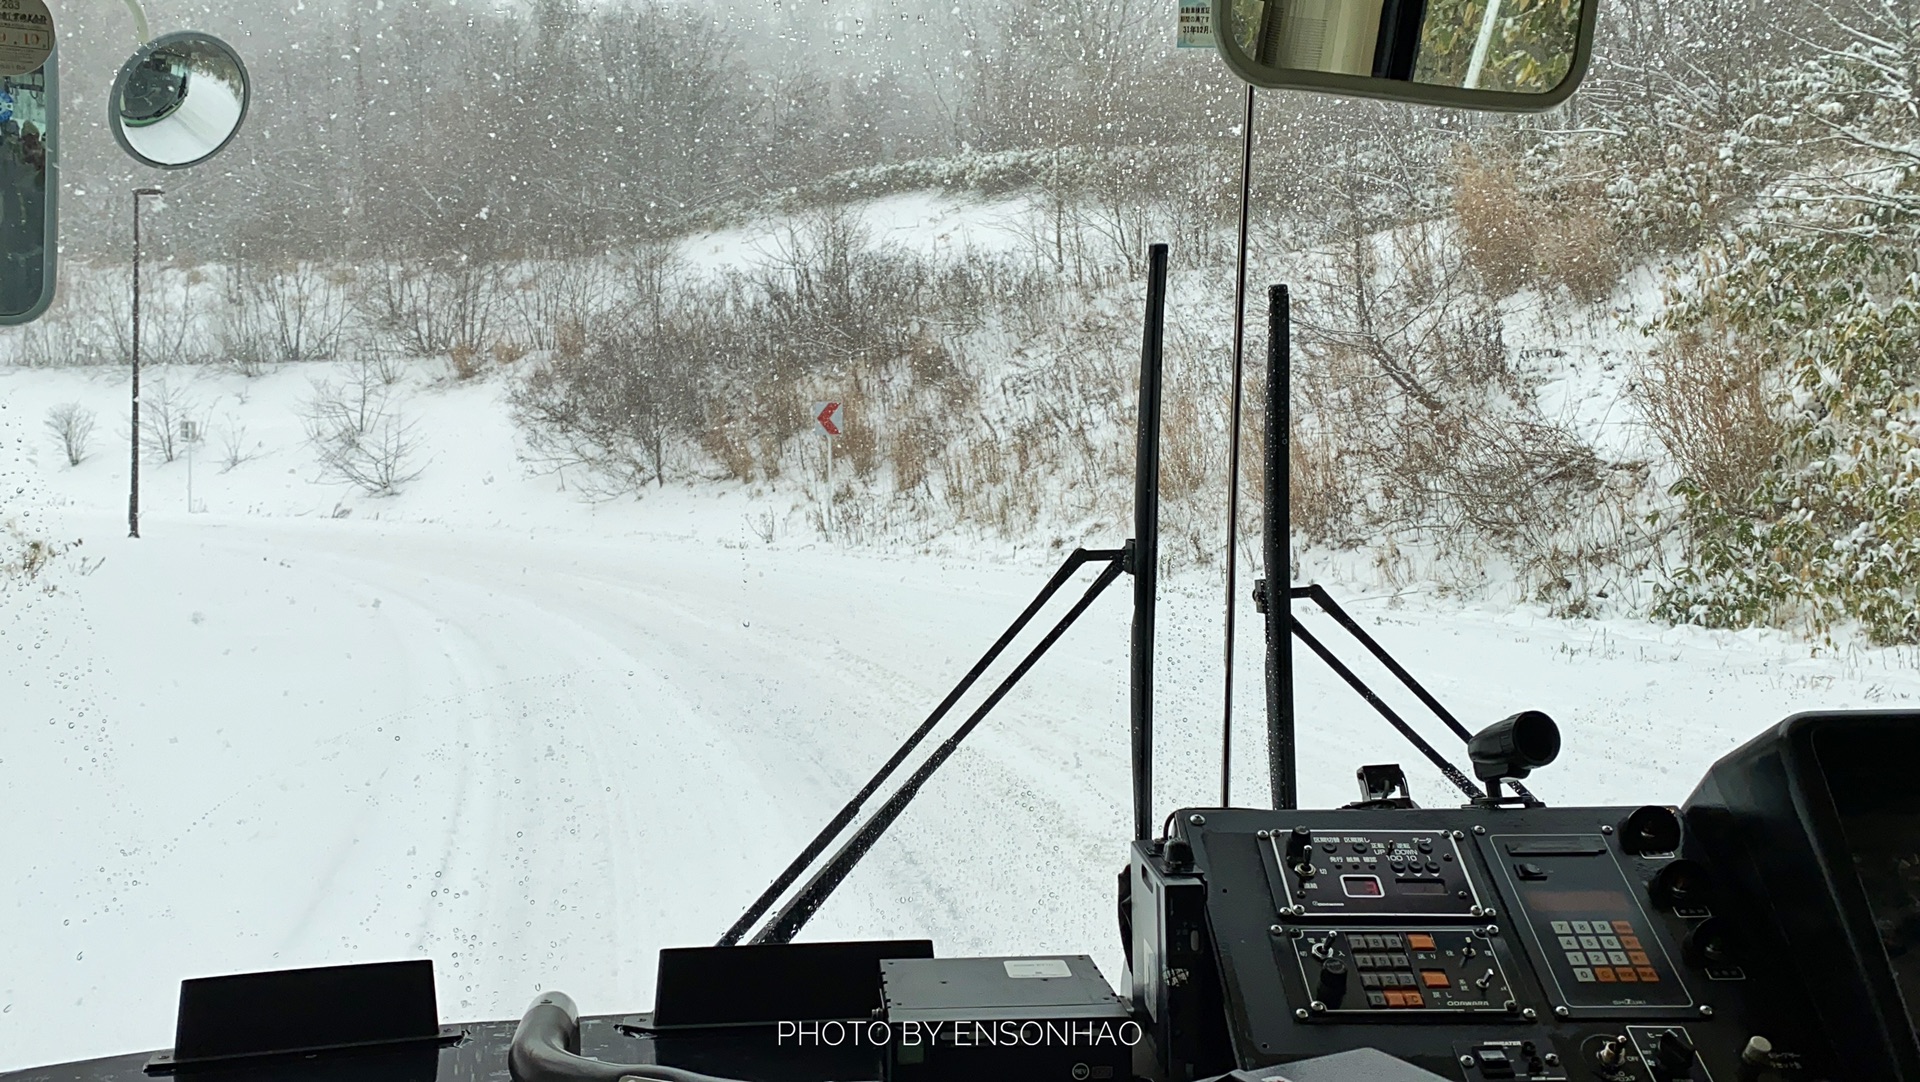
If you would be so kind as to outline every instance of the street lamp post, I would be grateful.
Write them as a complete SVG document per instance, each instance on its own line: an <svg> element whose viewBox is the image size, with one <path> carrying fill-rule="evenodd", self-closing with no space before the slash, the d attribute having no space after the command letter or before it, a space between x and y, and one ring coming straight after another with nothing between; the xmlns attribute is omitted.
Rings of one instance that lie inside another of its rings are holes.
<svg viewBox="0 0 1920 1082"><path fill-rule="evenodd" d="M146 187L134 190L133 219L132 318L132 353L129 523L131 539L139 537L140 366L141 326L140 313L141 283L140 267L140 214L142 197L164 195L159 188Z"/></svg>

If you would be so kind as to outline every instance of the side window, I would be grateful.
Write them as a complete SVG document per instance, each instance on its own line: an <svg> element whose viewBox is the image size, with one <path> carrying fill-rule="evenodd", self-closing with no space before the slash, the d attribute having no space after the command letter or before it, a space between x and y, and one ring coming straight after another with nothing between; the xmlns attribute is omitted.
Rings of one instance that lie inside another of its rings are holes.
<svg viewBox="0 0 1920 1082"><path fill-rule="evenodd" d="M0 78L0 326L28 322L40 315L51 301L56 277L54 143L56 98L55 59L50 57L42 68L25 74Z"/></svg>

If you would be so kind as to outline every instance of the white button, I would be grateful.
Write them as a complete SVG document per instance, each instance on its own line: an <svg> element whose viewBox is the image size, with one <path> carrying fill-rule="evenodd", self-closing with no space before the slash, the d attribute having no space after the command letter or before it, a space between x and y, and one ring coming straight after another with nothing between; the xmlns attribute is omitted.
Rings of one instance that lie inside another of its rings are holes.
<svg viewBox="0 0 1920 1082"><path fill-rule="evenodd" d="M1578 936L1578 942L1581 947L1588 950L1595 950L1600 949L1600 944L1597 937L1589 935Z"/></svg>
<svg viewBox="0 0 1920 1082"><path fill-rule="evenodd" d="M1573 971L1576 981L1583 983L1590 983L1595 982L1595 977L1591 969L1585 968L1575 968Z"/></svg>
<svg viewBox="0 0 1920 1082"><path fill-rule="evenodd" d="M1587 962L1587 956L1582 952L1568 952L1566 956L1570 965L1577 966L1585 965Z"/></svg>
<svg viewBox="0 0 1920 1082"><path fill-rule="evenodd" d="M1607 954L1608 963L1615 966L1626 966L1630 964L1627 954L1623 952L1615 951Z"/></svg>
<svg viewBox="0 0 1920 1082"><path fill-rule="evenodd" d="M1568 935L1558 937L1558 944L1561 949L1566 950L1573 950L1579 948L1580 945L1576 937Z"/></svg>
<svg viewBox="0 0 1920 1082"><path fill-rule="evenodd" d="M1622 947L1617 937L1609 935L1599 937L1600 945L1604 948L1610 950L1617 950Z"/></svg>
<svg viewBox="0 0 1920 1082"><path fill-rule="evenodd" d="M1571 923L1573 932L1583 934L1590 934L1594 931L1590 922L1584 921L1576 921Z"/></svg>
<svg viewBox="0 0 1920 1082"><path fill-rule="evenodd" d="M1569 934L1572 930L1570 922L1566 921L1553 921L1551 924L1552 931L1557 935L1562 935Z"/></svg>

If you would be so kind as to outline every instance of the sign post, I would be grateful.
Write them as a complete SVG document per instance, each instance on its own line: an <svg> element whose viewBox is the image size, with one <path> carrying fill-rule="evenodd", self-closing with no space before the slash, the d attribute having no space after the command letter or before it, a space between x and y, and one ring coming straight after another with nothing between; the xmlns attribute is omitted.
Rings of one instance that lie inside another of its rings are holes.
<svg viewBox="0 0 1920 1082"><path fill-rule="evenodd" d="M824 522L829 536L832 528L833 490L832 477L833 437L841 433L841 415L842 403L835 401L813 402L813 415L827 440L826 463L826 483L827 495L825 505Z"/></svg>
<svg viewBox="0 0 1920 1082"><path fill-rule="evenodd" d="M199 436L199 429L192 420L182 419L180 423L180 436L186 442L187 465L187 510L189 514L196 512L193 494L193 473L194 445Z"/></svg>

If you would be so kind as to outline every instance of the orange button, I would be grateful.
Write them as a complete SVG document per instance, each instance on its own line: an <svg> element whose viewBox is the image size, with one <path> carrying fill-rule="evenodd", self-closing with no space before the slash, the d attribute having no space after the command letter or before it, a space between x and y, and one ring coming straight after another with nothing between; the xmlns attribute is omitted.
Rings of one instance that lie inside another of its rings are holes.
<svg viewBox="0 0 1920 1082"><path fill-rule="evenodd" d="M1401 1007L1406 1006L1406 997L1409 994L1401 991L1396 990L1384 992L1388 1007Z"/></svg>
<svg viewBox="0 0 1920 1082"><path fill-rule="evenodd" d="M1623 950L1637 950L1642 948L1642 944L1639 938L1634 935L1623 935L1618 936Z"/></svg>
<svg viewBox="0 0 1920 1082"><path fill-rule="evenodd" d="M1620 935L1627 935L1634 934L1634 927L1630 921L1619 920L1611 923L1615 934Z"/></svg>
<svg viewBox="0 0 1920 1082"><path fill-rule="evenodd" d="M1419 992L1408 992L1405 994L1406 1006L1414 1008L1420 1008L1425 1006L1423 998Z"/></svg>
<svg viewBox="0 0 1920 1082"><path fill-rule="evenodd" d="M1619 981L1630 983L1638 983L1638 977L1636 971L1630 967L1623 966L1614 968Z"/></svg>
<svg viewBox="0 0 1920 1082"><path fill-rule="evenodd" d="M1410 950L1421 951L1430 951L1435 949L1435 939L1429 934L1416 933L1407 935L1407 943Z"/></svg>
<svg viewBox="0 0 1920 1082"><path fill-rule="evenodd" d="M1423 985L1428 988L1443 988L1450 987L1450 981L1447 973L1440 970L1421 970L1421 976Z"/></svg>
<svg viewBox="0 0 1920 1082"><path fill-rule="evenodd" d="M1639 977L1640 981L1647 983L1657 983L1660 979L1659 975L1655 969L1651 967L1639 967L1635 970Z"/></svg>
<svg viewBox="0 0 1920 1082"><path fill-rule="evenodd" d="M1631 964L1637 967L1643 967L1650 966L1650 959L1646 952L1638 950L1630 950L1625 953L1627 953Z"/></svg>
<svg viewBox="0 0 1920 1082"><path fill-rule="evenodd" d="M1615 973L1613 967L1595 967L1594 972L1597 980L1602 983L1614 983L1616 979Z"/></svg>

